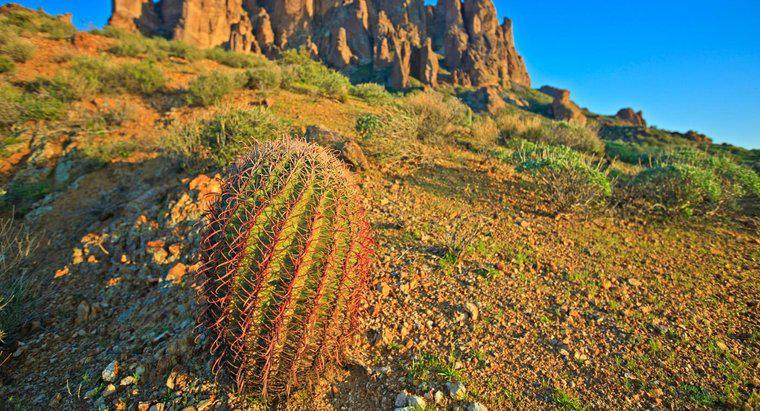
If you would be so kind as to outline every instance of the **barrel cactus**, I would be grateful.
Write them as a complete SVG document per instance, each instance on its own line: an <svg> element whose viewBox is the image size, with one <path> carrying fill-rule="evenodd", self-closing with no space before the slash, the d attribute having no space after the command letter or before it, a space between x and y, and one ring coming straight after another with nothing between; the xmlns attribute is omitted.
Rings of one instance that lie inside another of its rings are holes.
<svg viewBox="0 0 760 411"><path fill-rule="evenodd" d="M339 361L345 344L353 334L366 289L372 242L358 192L348 172L336 158L324 149L302 141L285 140L260 144L230 167L220 195L210 209L202 243L202 268L199 273L204 283L202 290L206 308L204 322L211 335L211 350L214 355L213 371L230 375L244 395L258 395L270 399L288 396L294 388L316 377L328 362Z"/></svg>

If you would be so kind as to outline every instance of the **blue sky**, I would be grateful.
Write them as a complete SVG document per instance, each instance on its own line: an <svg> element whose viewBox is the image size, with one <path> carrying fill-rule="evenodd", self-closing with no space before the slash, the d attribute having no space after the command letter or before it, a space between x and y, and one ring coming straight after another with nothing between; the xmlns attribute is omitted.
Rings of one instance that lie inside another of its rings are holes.
<svg viewBox="0 0 760 411"><path fill-rule="evenodd" d="M499 14L514 19L517 48L524 56L536 87L546 84L569 88L575 101L599 113L612 114L622 107L630 106L643 112L651 125L679 131L693 129L711 136L718 142L728 142L750 148L760 148L760 0L640 0L624 3L602 0L575 2L556 0L494 0ZM40 6L50 13L73 12L75 25L83 29L103 26L110 13L110 0L19 0L21 4L35 8Z"/></svg>

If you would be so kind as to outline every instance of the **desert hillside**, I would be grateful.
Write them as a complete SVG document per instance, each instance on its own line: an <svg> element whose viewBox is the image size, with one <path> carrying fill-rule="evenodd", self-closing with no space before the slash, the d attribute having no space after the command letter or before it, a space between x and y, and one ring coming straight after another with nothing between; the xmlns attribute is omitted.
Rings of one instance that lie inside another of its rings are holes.
<svg viewBox="0 0 760 411"><path fill-rule="evenodd" d="M283 49L270 56L196 47L178 40L146 36L110 26L91 32L77 32L66 19L9 5L0 10L0 409L226 410L279 408L332 410L441 409L760 409L760 264L758 151L716 143L696 132L673 132L649 126L641 113L627 108L614 115L595 114L572 103L569 91L501 78L489 86L442 76L436 87L408 78L397 92L361 78L368 68L349 65L335 72L303 50ZM244 163L236 159L274 144L301 146L303 140L330 169L336 192L356 190L355 218L365 211L374 244L360 311L335 339L343 339L344 356L276 402L240 391L233 376L216 372L202 296L207 289L202 271L209 215Z"/></svg>

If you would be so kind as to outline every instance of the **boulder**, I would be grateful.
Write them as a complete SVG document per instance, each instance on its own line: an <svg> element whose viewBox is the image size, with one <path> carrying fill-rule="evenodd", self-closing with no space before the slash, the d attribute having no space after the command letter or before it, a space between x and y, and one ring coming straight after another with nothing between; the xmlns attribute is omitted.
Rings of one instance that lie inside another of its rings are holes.
<svg viewBox="0 0 760 411"><path fill-rule="evenodd" d="M582 125L586 125L587 119L580 108L570 99L570 90L560 89L548 86L543 86L540 91L553 97L554 99L551 105L551 114L554 119L563 121L574 122Z"/></svg>
<svg viewBox="0 0 760 411"><path fill-rule="evenodd" d="M308 142L320 145L336 152L339 158L354 170L365 170L369 169L369 163L360 146L354 141L336 132L317 126L308 126L304 134L304 139Z"/></svg>
<svg viewBox="0 0 760 411"><path fill-rule="evenodd" d="M506 107L506 101L501 97L496 89L492 87L484 87L486 86L480 88L476 91L463 96L463 100L475 111L480 112L484 111L493 114L498 112Z"/></svg>
<svg viewBox="0 0 760 411"><path fill-rule="evenodd" d="M647 124L643 116L642 110L637 112L630 108L623 108L617 112L615 117L620 121L628 125L639 127L647 127Z"/></svg>

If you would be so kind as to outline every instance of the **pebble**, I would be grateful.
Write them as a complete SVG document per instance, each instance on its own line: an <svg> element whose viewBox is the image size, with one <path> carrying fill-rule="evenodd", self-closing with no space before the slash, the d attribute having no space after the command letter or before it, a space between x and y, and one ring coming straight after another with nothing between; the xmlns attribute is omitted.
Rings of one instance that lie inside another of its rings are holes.
<svg viewBox="0 0 760 411"><path fill-rule="evenodd" d="M479 310L477 306L473 303L469 302L465 304L465 309L467 312L469 316L472 321L477 321L479 316Z"/></svg>
<svg viewBox="0 0 760 411"><path fill-rule="evenodd" d="M446 386L450 397L455 400L461 400L465 398L466 394L466 389L463 383L457 382L452 383L447 381Z"/></svg>
<svg viewBox="0 0 760 411"><path fill-rule="evenodd" d="M98 393L99 392L98 387L96 387L88 391L84 394L84 398L88 400L94 398Z"/></svg>
<svg viewBox="0 0 760 411"><path fill-rule="evenodd" d="M114 384L108 384L102 393L102 396L106 398L112 395L116 392L116 388Z"/></svg>
<svg viewBox="0 0 760 411"><path fill-rule="evenodd" d="M114 360L103 370L101 375L103 380L107 382L114 382L118 373L118 361Z"/></svg>
<svg viewBox="0 0 760 411"><path fill-rule="evenodd" d="M486 407L480 403L476 402L473 402L467 406L467 411L487 411L487 407Z"/></svg>
<svg viewBox="0 0 760 411"><path fill-rule="evenodd" d="M126 386L134 384L135 380L136 379L132 376L128 376L124 378L123 378L120 383L121 386Z"/></svg>

